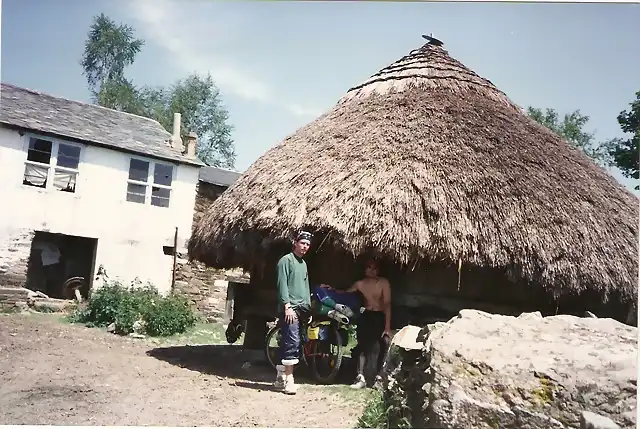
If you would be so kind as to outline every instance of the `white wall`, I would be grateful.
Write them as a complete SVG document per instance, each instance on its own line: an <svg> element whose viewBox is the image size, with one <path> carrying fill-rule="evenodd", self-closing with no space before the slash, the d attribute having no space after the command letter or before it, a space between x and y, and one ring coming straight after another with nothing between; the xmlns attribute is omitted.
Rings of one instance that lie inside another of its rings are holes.
<svg viewBox="0 0 640 429"><path fill-rule="evenodd" d="M20 136L18 132L0 126L0 252L9 247L9 237L1 231L39 230L98 239L95 270L101 263L111 278L117 277L128 283L137 277L143 282L150 281L163 293L170 289L172 265L172 257L163 254L163 246L173 246L175 227L179 230L178 249L183 248L190 235L191 231L199 167L184 165L174 165L170 206L166 208L126 201L126 196L129 161L132 156L144 159L143 157L94 146L83 145L75 194L22 185L29 135Z"/></svg>

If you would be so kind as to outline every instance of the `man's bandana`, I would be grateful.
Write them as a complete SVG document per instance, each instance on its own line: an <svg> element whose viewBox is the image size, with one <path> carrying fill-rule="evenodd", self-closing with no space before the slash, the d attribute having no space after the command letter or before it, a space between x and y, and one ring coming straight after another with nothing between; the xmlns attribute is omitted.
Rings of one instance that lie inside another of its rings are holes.
<svg viewBox="0 0 640 429"><path fill-rule="evenodd" d="M303 240L310 242L313 236L311 233L305 231L301 231L297 234L295 242L296 241L297 242Z"/></svg>

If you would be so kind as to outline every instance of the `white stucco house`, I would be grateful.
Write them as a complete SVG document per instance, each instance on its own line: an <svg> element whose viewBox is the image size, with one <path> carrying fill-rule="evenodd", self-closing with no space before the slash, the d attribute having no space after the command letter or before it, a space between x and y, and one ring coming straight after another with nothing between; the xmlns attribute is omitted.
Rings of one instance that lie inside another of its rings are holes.
<svg viewBox="0 0 640 429"><path fill-rule="evenodd" d="M60 281L76 276L87 278L86 293L101 265L110 277L129 283L135 279L154 284L162 293L171 290L174 242L177 227L177 251L183 251L191 232L199 169L203 165L195 156L195 135L186 136L184 145L180 136L180 115L175 114L173 135L166 131L157 121L89 104L57 97L3 83L0 89L0 287L25 286L42 291L52 297L61 297L62 291L57 289Z"/></svg>

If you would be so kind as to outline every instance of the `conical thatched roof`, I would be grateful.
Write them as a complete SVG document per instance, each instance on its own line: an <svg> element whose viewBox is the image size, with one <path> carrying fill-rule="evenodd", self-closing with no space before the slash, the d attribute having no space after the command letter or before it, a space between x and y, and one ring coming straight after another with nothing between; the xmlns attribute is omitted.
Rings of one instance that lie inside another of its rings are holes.
<svg viewBox="0 0 640 429"><path fill-rule="evenodd" d="M437 43L427 43L348 91L333 109L291 135L256 161L237 182L216 201L195 228L189 249L192 257L218 267L251 266L272 239L291 237L293 231L306 225L322 233L324 244L356 254L375 248L392 261L410 266L421 259L506 268L514 278L561 291L600 290L604 299L612 289L620 291L622 300L637 299L638 263L637 253L638 200L601 168L544 127L531 120L495 86L454 59Z"/></svg>

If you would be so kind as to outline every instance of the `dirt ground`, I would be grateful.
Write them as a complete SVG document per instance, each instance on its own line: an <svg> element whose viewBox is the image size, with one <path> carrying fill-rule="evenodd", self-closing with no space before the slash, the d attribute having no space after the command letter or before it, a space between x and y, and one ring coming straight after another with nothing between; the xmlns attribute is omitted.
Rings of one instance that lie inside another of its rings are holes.
<svg viewBox="0 0 640 429"><path fill-rule="evenodd" d="M355 395L343 386L319 386L303 384L295 397L270 390L270 383L275 376L268 366L249 359L239 346L219 345L194 346L154 344L151 340L116 336L103 330L68 324L60 320L60 316L27 314L0 314L0 424L55 425L246 426L277 427L354 427L362 411L365 395ZM297 379L304 384L301 374Z"/></svg>

